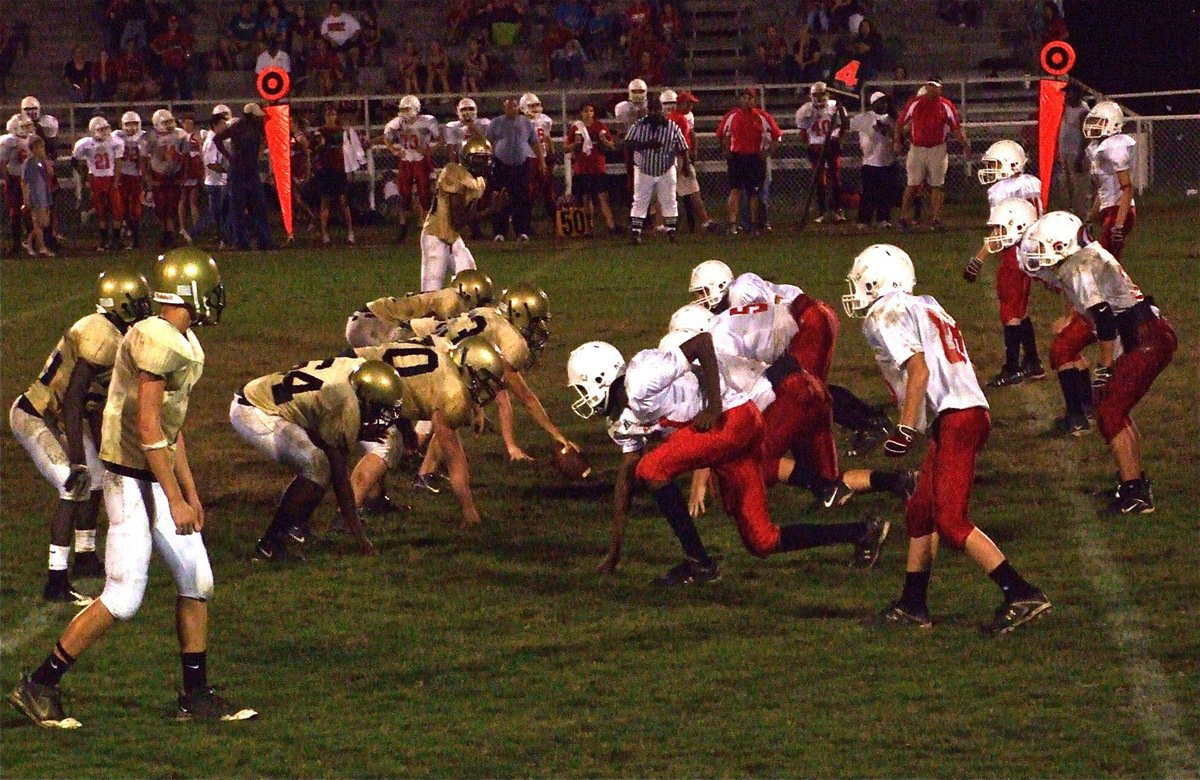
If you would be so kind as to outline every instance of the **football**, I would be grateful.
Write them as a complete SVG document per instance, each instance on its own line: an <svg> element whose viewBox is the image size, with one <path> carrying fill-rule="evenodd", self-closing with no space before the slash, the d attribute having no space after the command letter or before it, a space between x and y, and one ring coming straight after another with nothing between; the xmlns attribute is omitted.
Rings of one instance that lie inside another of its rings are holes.
<svg viewBox="0 0 1200 780"><path fill-rule="evenodd" d="M578 481L586 479L591 473L592 469L590 464L580 451L564 446L556 446L552 451L552 462L556 471L569 481Z"/></svg>

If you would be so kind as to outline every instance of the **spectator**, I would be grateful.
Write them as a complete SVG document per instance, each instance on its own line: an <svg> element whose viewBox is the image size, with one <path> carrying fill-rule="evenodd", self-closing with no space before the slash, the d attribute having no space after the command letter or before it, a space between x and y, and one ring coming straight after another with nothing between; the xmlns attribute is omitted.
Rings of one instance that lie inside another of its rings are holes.
<svg viewBox="0 0 1200 780"><path fill-rule="evenodd" d="M362 35L360 51L360 67L373 66L382 66L382 55L383 35L377 17L369 11L362 14Z"/></svg>
<svg viewBox="0 0 1200 780"><path fill-rule="evenodd" d="M116 60L113 67L116 77L116 95L119 100L136 101L150 99L159 96L159 84L152 78L143 56L136 49L134 42L130 41L123 52Z"/></svg>
<svg viewBox="0 0 1200 780"><path fill-rule="evenodd" d="M1082 133L1082 124L1089 110L1082 100L1082 91L1078 84L1072 83L1065 88L1065 103L1059 131L1056 158L1059 174L1054 179L1065 192L1065 209L1078 215L1088 213L1088 167L1086 157L1086 147Z"/></svg>
<svg viewBox="0 0 1200 780"><path fill-rule="evenodd" d="M770 23L766 28L766 35L757 48L756 77L761 82L777 83L783 80L785 73L785 61L788 55L788 49L786 41L779 33L776 25Z"/></svg>
<svg viewBox="0 0 1200 780"><path fill-rule="evenodd" d="M315 10L309 7L301 6L292 26L292 48L287 50L300 62L304 62L317 51L317 42L320 37L320 21L317 17Z"/></svg>
<svg viewBox="0 0 1200 780"><path fill-rule="evenodd" d="M207 66L209 71L231 71L237 69L237 61L236 50L230 37L223 34L218 40L216 48L207 54Z"/></svg>
<svg viewBox="0 0 1200 780"><path fill-rule="evenodd" d="M695 119L692 107L699 102L691 92L686 90L677 94L670 90L664 90L659 97L669 120L677 124L683 134L688 146L688 159L693 163L690 172L681 172L677 180L677 195L683 201L690 230L695 233L698 225L706 232L716 228L716 222L710 219L705 207L694 165L696 156L697 142L695 131ZM675 100L671 99L674 94Z"/></svg>
<svg viewBox="0 0 1200 780"><path fill-rule="evenodd" d="M287 48L288 39L291 34L291 19L284 10L279 0L270 0L267 5L265 13L259 21L259 38L267 42L272 38L277 39L281 48Z"/></svg>
<svg viewBox="0 0 1200 780"><path fill-rule="evenodd" d="M348 136L353 130L342 127L336 105L330 104L325 110L325 123L313 133L313 148L314 179L320 196L319 218L323 244L327 246L331 244L328 228L330 210L333 200L337 201L347 232L347 243L354 244L355 238L351 214L346 193L349 163L346 152L348 145L352 145Z"/></svg>
<svg viewBox="0 0 1200 780"><path fill-rule="evenodd" d="M112 4L111 11L116 22L115 26L119 33L118 48L123 51L128 43L133 42L139 52L147 47L149 38L147 32L148 10L143 0L122 0Z"/></svg>
<svg viewBox="0 0 1200 780"><path fill-rule="evenodd" d="M625 25L626 37L631 38L637 34L644 32L650 33L653 11L647 0L629 0L625 13Z"/></svg>
<svg viewBox="0 0 1200 780"><path fill-rule="evenodd" d="M543 173L547 169L543 146L539 141L533 123L519 112L519 101L515 98L507 98L504 103L503 114L492 120L486 132L486 138L493 145L495 165L493 177L488 187L495 192L508 191L507 203L493 217L493 229L496 241L504 241L510 218L518 240L527 241L530 235L532 205L529 192L530 164L536 164Z"/></svg>
<svg viewBox="0 0 1200 780"><path fill-rule="evenodd" d="M191 35L179 29L179 17L175 15L168 16L166 31L154 38L151 45L152 50L158 55L160 62L160 74L164 97L169 100L173 99L192 100L192 89L189 69L191 54L195 42Z"/></svg>
<svg viewBox="0 0 1200 780"><path fill-rule="evenodd" d="M644 80L648 85L659 85L665 83L665 74L662 57L657 57L649 48L641 51L637 67L631 71L631 78Z"/></svg>
<svg viewBox="0 0 1200 780"><path fill-rule="evenodd" d="M805 26L814 36L829 33L831 29L827 0L809 0L807 13L805 19Z"/></svg>
<svg viewBox="0 0 1200 780"><path fill-rule="evenodd" d="M823 53L821 43L818 37L810 31L809 27L803 26L798 38L793 46L790 64L792 68L791 78L796 81L809 82L824 80L826 75L822 67Z"/></svg>
<svg viewBox="0 0 1200 780"><path fill-rule="evenodd" d="M30 156L23 168L21 183L25 206L30 211L31 233L31 242L28 248L29 255L56 256L46 246L42 231L49 229L52 199L50 185L54 162L47 158L45 141L39 136L32 135L29 142L29 150Z"/></svg>
<svg viewBox="0 0 1200 780"><path fill-rule="evenodd" d="M942 19L961 28L972 27L978 25L979 11L979 5L977 0L938 0L937 9L937 15Z"/></svg>
<svg viewBox="0 0 1200 780"><path fill-rule="evenodd" d="M774 118L763 109L756 108L757 89L747 87L740 95L738 106L727 112L718 125L716 133L727 158L730 189L727 204L727 214L731 232L736 234L740 195L744 191L749 201L749 215L751 227L759 224L759 213L761 206L761 191L766 178L767 158L776 151L782 134Z"/></svg>
<svg viewBox="0 0 1200 780"><path fill-rule="evenodd" d="M451 93L451 88L449 82L449 60L440 42L432 41L429 46L425 62L426 78L425 94ZM440 85L441 89L436 89Z"/></svg>
<svg viewBox="0 0 1200 780"><path fill-rule="evenodd" d="M881 68L883 59L883 42L882 37L870 20L864 19L859 22L857 31L850 41L849 48L849 53L851 57L860 61L859 79L864 80L874 78Z"/></svg>
<svg viewBox="0 0 1200 780"><path fill-rule="evenodd" d="M85 102L91 100L95 71L94 63L87 59L84 47L76 45L73 49L72 57L67 60L64 67L63 74L67 84L68 96L72 103Z"/></svg>
<svg viewBox="0 0 1200 780"><path fill-rule="evenodd" d="M448 0L446 14L446 24L450 41L460 40L467 36L467 26L471 19L471 0Z"/></svg>
<svg viewBox="0 0 1200 780"><path fill-rule="evenodd" d="M594 210L598 207L610 234L616 235L618 231L608 199L605 150L615 150L615 143L606 125L596 119L596 109L593 103L585 103L579 111L580 119L569 126L565 141L565 151L571 154L572 180L572 193L576 201L585 207L594 220Z"/></svg>
<svg viewBox="0 0 1200 780"><path fill-rule="evenodd" d="M829 15L832 31L841 35L854 32L857 28L857 23L852 26L851 21L855 15L861 16L862 10L856 0L834 0Z"/></svg>
<svg viewBox="0 0 1200 780"><path fill-rule="evenodd" d="M585 67L587 58L582 45L579 40L572 38L566 42L564 46L552 53L552 71L555 79L566 81L582 80L585 75Z"/></svg>
<svg viewBox="0 0 1200 780"><path fill-rule="evenodd" d="M254 233L260 250L274 249L275 245L270 234L266 200L258 168L265 138L263 109L256 102L245 105L241 119L215 135L214 142L219 152L229 160L228 182L230 201L231 234L235 237L237 249L250 250L250 231Z"/></svg>
<svg viewBox="0 0 1200 780"><path fill-rule="evenodd" d="M361 33L361 26L355 17L343 11L340 3L335 1L329 4L328 14L321 23L320 30L321 37L330 43L334 50L340 54L360 45Z"/></svg>
<svg viewBox="0 0 1200 780"><path fill-rule="evenodd" d="M227 27L227 31L237 67L248 67L252 57L256 56L255 47L257 42L259 30L259 20L253 9L253 3L248 0L243 0L240 5L238 13L232 17Z"/></svg>
<svg viewBox="0 0 1200 780"><path fill-rule="evenodd" d="M230 229L229 211L228 174L228 163L215 145L215 137L228 126L224 112L217 111L212 114L209 123L209 132L203 142L201 158L204 166L204 188L208 207L194 228L195 237L199 237L201 233L210 226L216 226L219 241L219 249L235 244L235 239Z"/></svg>
<svg viewBox="0 0 1200 780"><path fill-rule="evenodd" d="M486 78L489 64L488 59L477 39L473 38L468 41L468 46L462 70L462 86L463 92L469 95L479 92L481 88L486 86Z"/></svg>
<svg viewBox="0 0 1200 780"><path fill-rule="evenodd" d="M287 52L280 50L280 39L274 35L267 38L266 48L258 57L255 68L256 75L271 67L278 67L291 75L291 59Z"/></svg>
<svg viewBox="0 0 1200 780"><path fill-rule="evenodd" d="M862 189L857 223L860 229L866 229L873 221L878 229L890 229L890 213L895 193L895 154L892 143L894 121L887 96L883 92L875 91L870 96L868 110L855 116L851 121L850 129L857 133L863 156L861 169Z"/></svg>
<svg viewBox="0 0 1200 780"><path fill-rule="evenodd" d="M586 36L588 25L591 15L591 10L583 0L559 0L555 8L553 19L555 23L569 31L572 37L579 38Z"/></svg>
<svg viewBox="0 0 1200 780"><path fill-rule="evenodd" d="M1066 41L1070 36L1062 14L1057 4L1051 0L1046 0L1042 7L1042 19L1043 23L1042 36L1042 46L1053 41Z"/></svg>
<svg viewBox="0 0 1200 780"><path fill-rule="evenodd" d="M621 21L621 15L615 0L598 0L594 7L594 12L589 23L587 39L590 45L593 56L597 58L610 55L615 48L620 33Z"/></svg>
<svg viewBox="0 0 1200 780"><path fill-rule="evenodd" d="M339 92L346 75L343 64L326 38L320 38L317 43L317 51L308 64L308 71L311 77L315 77L320 95L329 96Z"/></svg>
<svg viewBox="0 0 1200 780"><path fill-rule="evenodd" d="M420 57L415 43L410 40L405 43L403 51L398 59L398 64L400 79L400 91L409 94L419 94L421 91L418 74L418 70L420 66Z"/></svg>
<svg viewBox="0 0 1200 780"><path fill-rule="evenodd" d="M564 49L567 43L575 38L573 34L563 23L555 22L547 27L541 43L542 62L547 80L553 80L557 77L554 68L555 54Z"/></svg>
<svg viewBox="0 0 1200 780"><path fill-rule="evenodd" d="M900 113L893 135L894 150L898 155L901 150L903 137L908 134L911 144L906 162L907 182L902 201L900 221L901 230L910 230L909 216L913 198L924 184L930 188L931 214L931 227L936 230L944 227L940 219L940 213L944 197L944 182L948 164L946 136L951 133L962 143L964 155L969 156L970 148L957 109L951 101L941 96L941 83L935 79L929 79L924 86L926 94L910 100Z"/></svg>

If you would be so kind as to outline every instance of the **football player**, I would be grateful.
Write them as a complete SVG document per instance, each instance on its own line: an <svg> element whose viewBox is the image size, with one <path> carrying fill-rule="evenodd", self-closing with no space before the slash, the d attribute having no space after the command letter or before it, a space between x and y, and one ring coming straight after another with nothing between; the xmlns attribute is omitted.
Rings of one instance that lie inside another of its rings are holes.
<svg viewBox="0 0 1200 780"><path fill-rule="evenodd" d="M1004 599L987 628L992 635L1006 634L1051 610L1051 603L1043 592L1022 578L991 539L968 519L967 510L975 473L975 460L990 431L989 405L979 385L958 325L932 296L914 296L915 274L909 254L895 246L876 243L857 255L847 277L850 290L842 299L847 316L862 318L865 338L901 410L900 424L884 446L885 456L904 457L927 430L929 439L915 492L905 508L909 544L903 595L869 622L882 627L932 628L927 602L927 592L934 555L935 536L951 548L962 550L1000 587Z"/></svg>
<svg viewBox="0 0 1200 780"><path fill-rule="evenodd" d="M432 152L441 144L441 131L436 119L431 115L421 113L421 103L415 95L406 95L400 100L398 116L389 121L384 127L383 140L390 153L395 156L397 163L396 181L405 216L401 228L400 241L405 239L408 229L407 214L415 187L417 198L415 209L419 219L424 219L431 206L432 198L430 183L433 172Z"/></svg>
<svg viewBox="0 0 1200 780"><path fill-rule="evenodd" d="M686 560L669 570L658 582L666 586L700 584L721 578L718 562L710 557L699 535L682 492L673 480L684 472L710 467L716 475L725 511L735 519L744 547L757 557L820 546L847 543L855 545L855 560L868 567L876 562L890 524L875 520L843 524L794 524L781 528L772 521L768 507L761 455L764 427L762 416L747 394L725 380L709 333L701 333L670 349L643 349L626 364L616 348L604 342L588 342L572 352L567 365L568 386L580 396L571 407L585 419L601 413L610 420L609 434L624 453L614 491L614 512L609 553L598 569L603 572L614 570L619 560L635 479L646 483L654 494L655 502L682 546ZM669 432L664 441L647 453L648 440ZM698 376L693 370L693 362L700 365Z"/></svg>
<svg viewBox="0 0 1200 780"><path fill-rule="evenodd" d="M697 99L688 90L680 94L670 89L664 89L660 95L660 100L664 113L668 119L678 125L683 133L688 146L688 155L691 165L687 174L680 170L677 180L677 195L683 200L687 221L692 232L696 232L698 223L703 231L712 231L720 227L709 216L700 193L697 173L695 168L697 144L695 132L695 118L691 108Z"/></svg>
<svg viewBox="0 0 1200 780"><path fill-rule="evenodd" d="M176 620L183 679L175 716L179 720L235 721L258 717L255 710L236 706L215 692L207 680L208 601L214 589L212 572L202 535L206 520L188 458L183 428L192 391L204 368L204 352L193 330L200 325L217 325L226 301L216 261L196 248L172 249L156 261L153 273L153 299L162 306L159 315L133 324L123 337L117 351L103 419L100 457L105 467L103 490L109 523L105 588L99 598L72 619L49 655L32 675L24 675L7 700L37 725L47 728L77 728L81 723L63 712L59 682L74 662L119 620L130 620L139 609L148 580L151 550L157 548L177 587Z"/></svg>
<svg viewBox="0 0 1200 780"><path fill-rule="evenodd" d="M487 129L490 125L490 119L478 117L478 109L475 101L468 97L463 97L458 103L456 108L457 120L447 123L444 128L444 141L450 160L456 162L464 162L460 157L460 150L464 142L471 137L484 137Z"/></svg>
<svg viewBox="0 0 1200 780"><path fill-rule="evenodd" d="M6 211L12 238L12 254L18 254L22 245L22 234L24 197L21 185L25 162L30 157L29 140L34 131L34 124L26 115L18 113L11 116L6 123L6 134L0 137L0 167L5 171L4 190Z"/></svg>
<svg viewBox="0 0 1200 780"><path fill-rule="evenodd" d="M117 163L124 155L124 142L113 134L109 123L104 117L96 116L88 122L89 135L79 139L74 146L72 154L73 160L86 166L91 204L96 214L100 237L97 251L115 250L120 249L120 227L124 214L117 179Z"/></svg>
<svg viewBox="0 0 1200 780"><path fill-rule="evenodd" d="M445 320L494 301L494 286L490 277L477 270L467 269L456 274L447 288L397 297L389 296L373 300L349 317L346 326L346 339L351 348L374 346L385 342L398 340L397 329L414 319L428 317Z"/></svg>
<svg viewBox="0 0 1200 780"><path fill-rule="evenodd" d="M552 136L553 118L543 112L542 103L536 94L529 92L521 96L519 103L519 109L532 123L542 148L542 157L546 163L544 167L535 165L530 167L530 188L529 193L531 200L541 196L548 217L553 219L557 209L556 201L554 169L555 149ZM530 159L537 158L537 153L531 151Z"/></svg>
<svg viewBox="0 0 1200 780"><path fill-rule="evenodd" d="M126 248L138 248L140 244L140 222L142 214L143 178L147 175L148 145L140 116L135 111L126 111L121 118L121 128L112 134L122 141L124 152L118 164L118 188L122 205L126 230L130 238Z"/></svg>
<svg viewBox="0 0 1200 780"><path fill-rule="evenodd" d="M1086 153L1091 164L1094 197L1087 221L1094 225L1099 218L1101 227L1100 245L1119 260L1126 240L1136 224L1136 214L1131 177L1131 167L1135 154L1136 142L1134 138L1122 132L1124 121L1123 112L1118 104L1108 100L1098 102L1084 118L1082 133L1089 142Z"/></svg>
<svg viewBox="0 0 1200 780"><path fill-rule="evenodd" d="M1150 484L1142 465L1140 434L1129 414L1146 393L1154 380L1170 363L1179 343L1175 332L1149 296L1144 295L1113 254L1097 241L1081 247L1078 241L1083 225L1077 216L1059 210L1046 214L1030 227L1022 243L1023 270L1061 293L1079 315L1086 318L1093 327L1092 339L1099 342L1099 359L1091 378L1091 393L1096 396L1095 411L1098 427L1112 451L1119 473L1119 485L1110 509L1122 514L1149 513L1155 510ZM1119 337L1122 354L1114 358Z"/></svg>
<svg viewBox="0 0 1200 780"><path fill-rule="evenodd" d="M1028 314L1030 279L1020 270L1016 257L1016 247L1012 242L1001 245L1012 231L993 221L993 217L1009 223L1019 213L1011 208L996 210L1008 198L1026 201L1035 210L1035 217L1041 214L1041 183L1038 178L1024 172L1027 157L1021 145L1011 140L1001 140L992 144L983 155L977 175L979 182L988 187L989 217L988 224L989 232L980 248L963 269L963 278L970 283L976 281L988 255L998 253L1000 257L996 279L996 288L1005 348L1005 362L1000 372L988 382L988 386L999 388L1019 384L1026 380L1043 379L1046 375L1038 354L1033 326Z"/></svg>
<svg viewBox="0 0 1200 780"><path fill-rule="evenodd" d="M840 137L849 131L849 118L846 109L830 96L825 83L818 80L810 86L809 101L796 110L795 121L801 136L801 141L807 148L808 158L813 169L814 185L819 214L813 221L819 224L829 219L834 222L845 222L842 206L842 186L840 178ZM827 189L830 196L827 201Z"/></svg>
<svg viewBox="0 0 1200 780"><path fill-rule="evenodd" d="M401 398L400 379L392 365L376 360L340 357L298 364L290 369L250 381L237 393L230 407L230 422L240 437L265 456L296 471L296 476L285 490L271 523L255 546L254 559L275 562L301 557L286 550L289 537L302 544L307 540L311 517L331 482L341 518L355 537L360 555L376 554L360 522L349 478L349 457L366 431L374 427L391 428L399 418Z"/></svg>
<svg viewBox="0 0 1200 780"><path fill-rule="evenodd" d="M49 572L43 592L43 600L87 605L92 600L77 593L69 580L70 535L74 526L74 575L81 577L104 577L104 568L95 551L97 520L101 498L103 470L97 453L102 409L121 337L132 325L151 315L150 286L143 275L115 267L101 274L96 285L96 312L79 319L63 335L47 359L40 375L15 401L10 412L10 425L15 437L31 456L39 472L55 487L60 497L50 524Z"/></svg>
<svg viewBox="0 0 1200 780"><path fill-rule="evenodd" d="M618 126L613 128L614 136L623 136L636 121L648 114L649 107L647 99L648 90L646 82L638 77L628 82L627 93L627 99L618 103L614 109L615 122Z"/></svg>
<svg viewBox="0 0 1200 780"><path fill-rule="evenodd" d="M189 153L189 141L187 133L176 126L176 119L168 109L158 109L152 116L153 133L147 138L148 167L156 214L163 230L160 242L163 247L171 247L175 242L182 182Z"/></svg>
<svg viewBox="0 0 1200 780"><path fill-rule="evenodd" d="M832 398L834 422L854 432L850 455L864 454L882 442L891 432L892 425L886 415L866 403L842 386L829 384L828 379L840 326L835 312L827 303L807 295L795 285L769 283L754 273L743 273L735 279L728 265L716 259L698 264L691 273L689 288L695 302L716 313L761 302L787 305L799 329L787 349L803 369L827 385Z"/></svg>
<svg viewBox="0 0 1200 780"><path fill-rule="evenodd" d="M480 523L480 518L472 497L468 464L457 429L470 424L477 408L481 409L504 388L505 362L496 346L481 336L466 338L456 345L438 336L432 336L428 343L395 342L352 350L357 357L390 363L400 376L402 393L402 416L412 422L430 422L433 434L429 447L437 451L446 464L451 487L460 504L463 528ZM390 436L384 442L386 447L376 451L369 450L356 466L352 478L356 499L361 504L366 496L375 494L386 471L400 457L398 437Z"/></svg>

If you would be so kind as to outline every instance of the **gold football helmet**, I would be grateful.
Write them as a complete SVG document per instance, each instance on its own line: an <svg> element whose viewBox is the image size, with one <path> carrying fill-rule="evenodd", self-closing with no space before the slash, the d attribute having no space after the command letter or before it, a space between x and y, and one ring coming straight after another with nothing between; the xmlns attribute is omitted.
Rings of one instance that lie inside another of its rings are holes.
<svg viewBox="0 0 1200 780"><path fill-rule="evenodd" d="M395 368L388 363L380 360L367 360L350 374L349 381L364 408L362 418L364 423L375 423L387 426L393 424L399 419L402 400L401 380Z"/></svg>
<svg viewBox="0 0 1200 780"><path fill-rule="evenodd" d="M205 251L196 247L184 247L171 250L158 258L153 270L153 299L156 303L188 306L192 310L194 325L215 325L219 323L222 312L226 305L225 289L220 279L220 274L216 261Z"/></svg>
<svg viewBox="0 0 1200 780"><path fill-rule="evenodd" d="M501 303L508 319L524 337L532 353L537 354L544 348L548 341L550 333L548 323L551 317L548 296L540 287L531 283L520 283L502 293Z"/></svg>
<svg viewBox="0 0 1200 780"><path fill-rule="evenodd" d="M143 274L123 268L112 268L101 273L98 278L96 289L98 313L114 315L127 323L134 323L152 315L151 293L148 281Z"/></svg>
<svg viewBox="0 0 1200 780"><path fill-rule="evenodd" d="M493 163L493 148L489 141L482 136L472 135L463 142L459 151L459 158L471 174L478 177L488 177L492 171Z"/></svg>
<svg viewBox="0 0 1200 780"><path fill-rule="evenodd" d="M451 353L454 361L461 371L474 402L481 407L491 401L504 386L504 374L506 365L499 350L493 343L483 336L473 336L465 339L456 345Z"/></svg>
<svg viewBox="0 0 1200 780"><path fill-rule="evenodd" d="M450 283L450 288L458 292L469 308L475 308L491 302L494 298L494 285L489 276L475 269L465 269L455 274Z"/></svg>

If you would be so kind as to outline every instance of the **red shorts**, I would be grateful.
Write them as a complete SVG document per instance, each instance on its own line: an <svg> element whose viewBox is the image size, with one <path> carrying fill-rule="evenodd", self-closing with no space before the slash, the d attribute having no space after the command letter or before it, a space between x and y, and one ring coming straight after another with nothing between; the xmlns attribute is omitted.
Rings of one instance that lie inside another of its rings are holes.
<svg viewBox="0 0 1200 780"><path fill-rule="evenodd" d="M134 221L140 220L142 213L142 202L143 188L141 176L120 174L118 185L119 192L123 203L122 210L125 217Z"/></svg>
<svg viewBox="0 0 1200 780"><path fill-rule="evenodd" d="M399 160L397 169L396 182L400 197L405 204L409 202L415 186L419 202L424 209L428 210L432 202L430 179L433 169L432 161L428 156L418 161Z"/></svg>
<svg viewBox="0 0 1200 780"><path fill-rule="evenodd" d="M1137 343L1122 353L1112 365L1112 377L1102 391L1095 407L1098 428L1107 441L1132 423L1130 416L1132 409L1146 393L1156 377L1169 365L1178 346L1177 335L1168 321L1160 316L1139 324L1136 329Z"/></svg>
<svg viewBox="0 0 1200 780"><path fill-rule="evenodd" d="M968 517L968 505L975 474L975 462L977 454L987 440L990 429L990 417L986 408L976 407L968 409L943 411L930 428L926 452L914 494L906 505L906 529L910 538L919 538L937 531L942 539L953 548L960 550L975 527Z"/></svg>
<svg viewBox="0 0 1200 780"><path fill-rule="evenodd" d="M165 223L168 220L178 220L178 208L181 196L181 187L178 180L153 185L153 190L155 213L159 220Z"/></svg>
<svg viewBox="0 0 1200 780"><path fill-rule="evenodd" d="M723 507L735 520L744 545L754 556L765 557L777 548L781 531L771 520L767 502L766 487L762 478L761 456L764 427L762 415L752 403L748 402L724 412L717 425L703 433L689 425L681 428L639 461L636 472L638 479L654 482L668 481L685 472L703 468L712 468L717 479Z"/></svg>
<svg viewBox="0 0 1200 780"><path fill-rule="evenodd" d="M1032 278L1021 270L1016 258L1016 247L1008 247L1001 252L996 279L996 292L999 304L999 313L1002 326L1014 321L1018 322L1027 318Z"/></svg>
<svg viewBox="0 0 1200 780"><path fill-rule="evenodd" d="M813 375L823 383L827 383L840 326L836 312L825 302L802 293L790 305L790 311L799 328L788 347L788 351L806 371Z"/></svg>
<svg viewBox="0 0 1200 780"><path fill-rule="evenodd" d="M1101 235L1099 241L1101 245L1119 260L1123 249L1124 242L1133 231L1136 224L1136 207L1130 206L1124 223L1125 235L1121 242L1113 242L1112 229L1115 224L1119 206L1111 206L1101 210L1099 214L1102 226Z"/></svg>
<svg viewBox="0 0 1200 780"><path fill-rule="evenodd" d="M4 191L6 210L10 220L15 220L20 218L21 209L23 205L23 194L20 177L5 174L4 185Z"/></svg>
<svg viewBox="0 0 1200 780"><path fill-rule="evenodd" d="M775 387L776 399L763 413L764 424L763 453L762 465L764 482L770 487L778 480L778 467L781 457L790 450L798 467L815 472L827 479L837 479L840 474L836 447L832 432L832 402L828 390L817 378L806 372L798 372L789 376Z"/></svg>
<svg viewBox="0 0 1200 780"><path fill-rule="evenodd" d="M97 219L104 220L111 218L121 220L124 216L123 205L115 176L101 177L92 176L89 180L90 200L92 207L95 211Z"/></svg>
<svg viewBox="0 0 1200 780"><path fill-rule="evenodd" d="M1097 340L1095 329L1091 322L1081 314L1074 312L1066 328L1054 336L1050 350L1050 361L1052 369L1057 370L1082 359L1082 350Z"/></svg>

